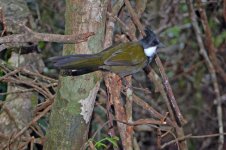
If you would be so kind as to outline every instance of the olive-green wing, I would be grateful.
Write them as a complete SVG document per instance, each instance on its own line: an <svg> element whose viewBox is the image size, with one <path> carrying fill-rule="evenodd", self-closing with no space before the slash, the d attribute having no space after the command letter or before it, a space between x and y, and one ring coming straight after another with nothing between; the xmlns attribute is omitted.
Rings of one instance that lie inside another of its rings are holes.
<svg viewBox="0 0 226 150"><path fill-rule="evenodd" d="M114 66L133 66L138 64L142 61L143 61L141 57L143 57L143 50L141 46L137 43L129 42L131 43L126 43L120 44L117 48L104 62L105 65Z"/></svg>

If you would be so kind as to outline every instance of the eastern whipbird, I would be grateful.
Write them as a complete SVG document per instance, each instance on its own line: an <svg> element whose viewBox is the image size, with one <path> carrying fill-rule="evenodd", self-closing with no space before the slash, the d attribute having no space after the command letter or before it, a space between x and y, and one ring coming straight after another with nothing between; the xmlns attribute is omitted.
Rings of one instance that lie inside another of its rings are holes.
<svg viewBox="0 0 226 150"><path fill-rule="evenodd" d="M80 54L65 56L61 56L53 57L48 59L55 69L56 68L63 70L63 72L71 72L72 74L79 75L99 70L114 72L115 73L122 77L133 74L143 69L147 65L151 62L156 53L157 48L161 46L161 44L159 40L154 33L154 32L146 28L145 30L146 36L142 39L140 41L123 43L116 45L110 47L98 53L94 54Z"/></svg>

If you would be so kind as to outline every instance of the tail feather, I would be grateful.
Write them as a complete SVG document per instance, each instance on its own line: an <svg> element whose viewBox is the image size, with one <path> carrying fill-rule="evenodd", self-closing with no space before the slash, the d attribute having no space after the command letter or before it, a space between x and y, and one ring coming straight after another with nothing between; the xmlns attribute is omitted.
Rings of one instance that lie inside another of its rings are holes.
<svg viewBox="0 0 226 150"><path fill-rule="evenodd" d="M98 70L98 68L86 68L86 69L72 70L68 69L64 70L61 71L61 75L64 76L77 76L89 73L93 72Z"/></svg>
<svg viewBox="0 0 226 150"><path fill-rule="evenodd" d="M93 54L80 54L78 55L60 56L53 57L48 59L48 60L54 68L63 69L67 70L65 69L79 70L88 68L92 70L94 70L91 68L98 68L99 65L101 65L101 57L97 55Z"/></svg>
<svg viewBox="0 0 226 150"><path fill-rule="evenodd" d="M52 63L54 67L59 68L63 68L66 64L76 61L84 59L91 56L92 55L70 55L68 56L58 56L49 58L48 61Z"/></svg>

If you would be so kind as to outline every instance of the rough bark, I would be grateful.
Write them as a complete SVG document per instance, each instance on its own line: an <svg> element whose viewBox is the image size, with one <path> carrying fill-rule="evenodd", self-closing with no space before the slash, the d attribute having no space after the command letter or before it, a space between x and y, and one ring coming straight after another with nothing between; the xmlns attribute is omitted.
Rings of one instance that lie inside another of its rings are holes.
<svg viewBox="0 0 226 150"><path fill-rule="evenodd" d="M100 78L100 73L96 72L80 76L78 77L60 76L59 80L59 84L54 105L52 110L50 120L50 124L47 135L47 141L45 144L44 148L49 150L54 149L81 149L87 141L87 134L89 130L89 124L91 117L97 92L99 88ZM90 37L88 41L77 44L65 44L64 47L63 54L67 55L75 53L95 53L102 50L103 41L104 37L106 14L107 4L107 0L66 0L66 9L65 18L66 22L65 29L66 34L71 34L69 33L78 34L88 32L93 32L96 34L94 36Z"/></svg>

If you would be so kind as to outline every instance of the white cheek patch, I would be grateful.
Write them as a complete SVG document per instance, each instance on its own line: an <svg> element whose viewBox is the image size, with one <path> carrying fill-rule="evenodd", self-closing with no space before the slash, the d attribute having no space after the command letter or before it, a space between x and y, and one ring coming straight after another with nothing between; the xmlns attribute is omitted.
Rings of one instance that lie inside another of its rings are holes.
<svg viewBox="0 0 226 150"><path fill-rule="evenodd" d="M156 53L157 46L152 46L154 47L150 47L146 49L144 49L144 52L146 56L151 57Z"/></svg>

